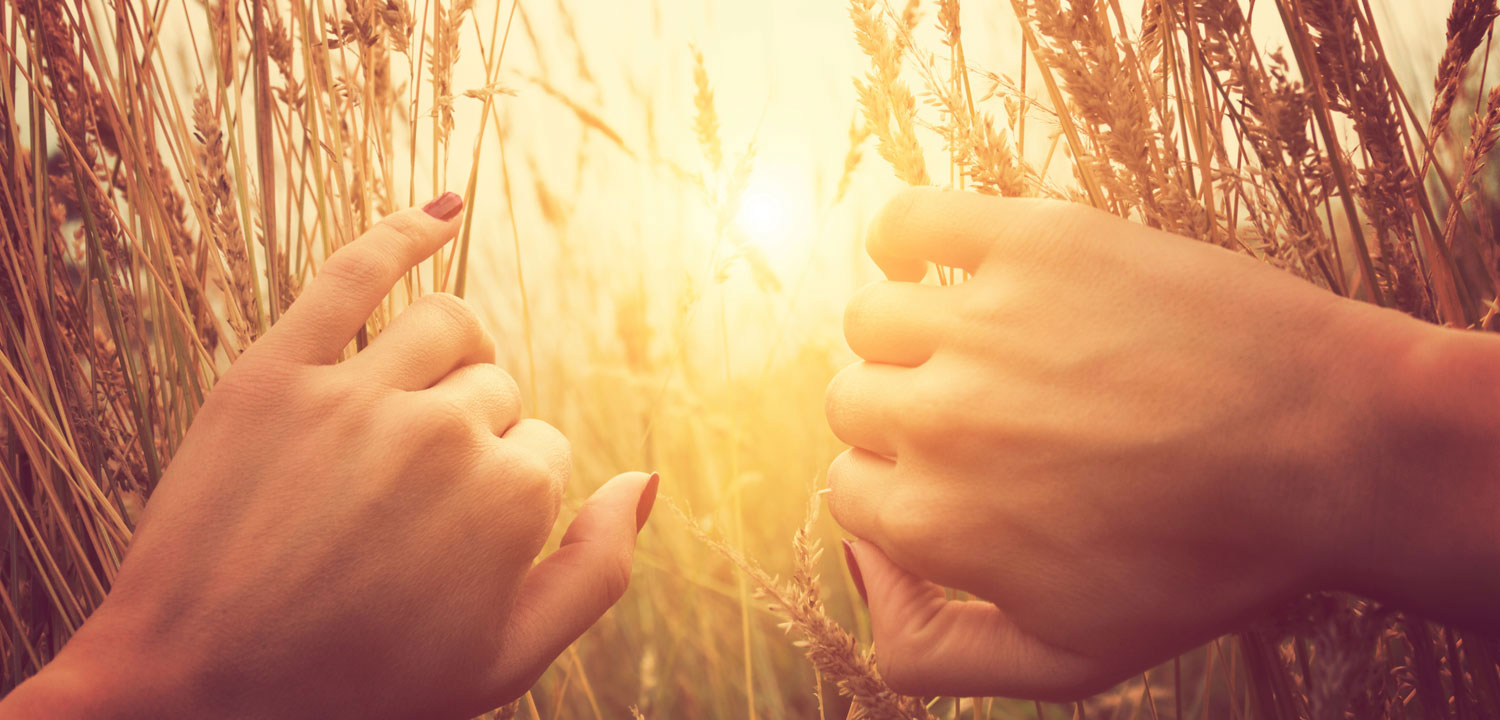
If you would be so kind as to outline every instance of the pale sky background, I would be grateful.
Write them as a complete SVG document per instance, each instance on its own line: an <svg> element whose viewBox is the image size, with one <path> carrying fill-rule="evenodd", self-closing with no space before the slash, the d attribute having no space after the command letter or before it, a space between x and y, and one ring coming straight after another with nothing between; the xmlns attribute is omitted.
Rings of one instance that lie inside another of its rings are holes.
<svg viewBox="0 0 1500 720"><path fill-rule="evenodd" d="M844 301L855 288L878 277L861 250L861 231L868 219L899 184L869 142L847 200L827 208L849 144L847 132L857 110L852 82L869 64L856 45L843 0L651 0L523 0L499 75L518 95L499 98L506 140L506 165L503 169L491 123L478 164L470 295L499 336L518 337L523 331L516 245L527 282L539 354L577 358L581 344L603 345L621 303L642 303L659 348L709 342L728 344L741 369L750 371L808 349L844 352L839 322ZM573 112L533 81L536 76L613 127L637 156L656 155L692 174L705 169L693 129L693 47L701 50L712 82L726 156L731 164L753 140L756 151L741 224L782 287L771 291L739 262L720 281L710 269L717 241L709 206L692 184L625 153L579 123ZM1372 0L1394 65L1414 106L1427 108L1449 3L1436 0ZM1019 32L1008 1L967 1L962 4L965 47L970 65L1014 76L1020 67ZM458 91L485 85L476 39L511 10L509 1L477 0L453 83ZM459 97L447 189L466 185L479 113L477 101ZM186 1L187 13L174 9L164 30L184 68L193 67L183 27L187 17L203 18L201 7ZM1282 44L1273 0L1258 0L1252 27L1263 46ZM935 134L922 131L931 173L939 182L946 177L947 159ZM1050 129L1032 116L1027 157L1040 165ZM934 2L925 1L918 45L938 50ZM425 170L414 177L418 202L435 192ZM501 348L510 369L523 374L516 342ZM542 211L550 197L567 224L550 223ZM180 85L187 105L198 82L192 71ZM1124 0L1126 17L1139 17L1139 0ZM417 167L430 167L430 148L419 147ZM507 204L502 177L509 171L513 204ZM989 111L1001 116L1002 104L991 100ZM432 0L410 0L418 11Z"/></svg>
<svg viewBox="0 0 1500 720"><path fill-rule="evenodd" d="M657 314L671 310L672 298L700 298L720 291L743 356L763 357L770 333L783 324L795 327L786 347L825 342L840 348L838 327L843 301L854 288L877 277L858 249L862 224L899 185L869 145L849 199L822 219L816 197L835 183L848 145L847 130L856 108L852 80L869 66L855 44L845 1L793 0L627 3L604 0L524 0L522 8L542 48L535 47L519 28L514 32L502 75L520 94L505 100L509 137L507 143L520 231L533 305L553 309L560 326L597 327L597 318L578 318L579 287L549 285L545 267L590 265L594 287L640 288ZM692 128L692 46L702 51L715 91L726 155L733 157L754 138L757 149L749 196L764 217L749 223L784 288L768 295L740 267L716 287L705 272L713 240L703 204L681 184L621 154L596 134L584 133L569 111L525 78L538 75L609 123L639 152L655 140L661 154L692 172L703 167ZM1414 105L1426 108L1442 43L1448 2L1374 0L1386 44ZM966 51L971 65L1014 75L1019 67L1019 33L1008 2L970 2L962 4ZM477 269L499 279L514 276L514 256L502 202L480 226L488 238ZM498 326L517 327L517 297L510 282L479 282L475 292ZM533 190L538 175L552 190L575 198L567 231L555 233L541 217ZM1258 39L1265 45L1282 44L1273 2L1260 0L1251 20ZM943 178L946 159L935 136L925 133L933 176ZM937 50L933 3L924 3L926 46ZM566 36L565 8L583 48L582 58ZM496 5L480 0L476 13L486 27ZM1039 161L1045 144L1032 141L1027 153ZM1126 17L1139 17L1139 3L1126 0ZM497 162L492 146L482 164Z"/></svg>

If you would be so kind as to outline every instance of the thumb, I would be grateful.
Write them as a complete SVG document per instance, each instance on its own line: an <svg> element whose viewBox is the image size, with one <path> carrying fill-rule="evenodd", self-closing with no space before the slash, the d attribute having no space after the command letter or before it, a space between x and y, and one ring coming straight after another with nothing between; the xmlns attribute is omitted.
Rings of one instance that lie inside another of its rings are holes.
<svg viewBox="0 0 1500 720"><path fill-rule="evenodd" d="M605 483L585 502L564 535L560 547L530 570L518 592L506 630L494 686L508 698L519 697L535 682L557 656L588 629L624 594L630 580L636 536L648 516L657 494L658 475L634 472L620 475Z"/></svg>
<svg viewBox="0 0 1500 720"><path fill-rule="evenodd" d="M1113 678L1101 678L1093 659L1049 645L1017 626L999 607L987 601L949 601L944 588L900 568L871 542L845 542L846 560L858 586L862 587L869 607L876 663L883 679L895 691L912 696L1000 696L1059 701L1083 697L1110 685Z"/></svg>

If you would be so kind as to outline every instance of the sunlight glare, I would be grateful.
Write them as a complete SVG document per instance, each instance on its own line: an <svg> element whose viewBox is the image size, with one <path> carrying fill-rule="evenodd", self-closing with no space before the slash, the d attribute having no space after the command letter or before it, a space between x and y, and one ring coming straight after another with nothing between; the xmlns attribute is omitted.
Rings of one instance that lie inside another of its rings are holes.
<svg viewBox="0 0 1500 720"><path fill-rule="evenodd" d="M784 263L792 259L793 252L813 232L811 199L808 195L809 191L767 173L756 173L742 195L739 209L734 219L734 225L771 258L774 263Z"/></svg>
<svg viewBox="0 0 1500 720"><path fill-rule="evenodd" d="M786 210L783 198L768 188L752 186L745 190L735 221L736 225L755 241L764 244L773 237L785 231Z"/></svg>

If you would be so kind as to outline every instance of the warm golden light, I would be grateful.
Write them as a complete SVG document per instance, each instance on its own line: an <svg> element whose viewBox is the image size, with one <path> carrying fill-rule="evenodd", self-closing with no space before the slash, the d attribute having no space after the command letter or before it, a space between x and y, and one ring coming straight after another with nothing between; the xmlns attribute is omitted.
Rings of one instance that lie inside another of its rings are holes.
<svg viewBox="0 0 1500 720"><path fill-rule="evenodd" d="M61 704L151 715L134 702L267 701L259 715L339 699L341 712L432 717L525 697L483 717L749 720L800 718L1324 717L1500 718L1500 652L1481 629L1451 629L1376 601L1405 599L1440 620L1485 607L1479 547L1418 573L1446 594L1361 598L1312 586L1310 567L1373 582L1385 550L1414 567L1444 526L1478 537L1494 490L1412 504L1461 516L1433 519L1379 503L1416 493L1376 493L1323 529L1335 501L1411 468L1367 465L1440 449L1445 488L1470 488L1454 479L1485 414L1433 406L1485 398L1421 374L1365 384L1363 372L1438 366L1456 381L1483 376L1459 330L1500 324L1499 79L1490 0L762 0L43 0L0 6L0 410L0 720L12 720L17 686L53 660L102 652L107 682L50 671ZM1124 683L1074 705L973 697L986 691L1068 698L1130 673ZM971 593L957 623L930 621L941 599L929 580ZM387 215L366 262L329 263ZM152 621L151 633L112 632L91 618ZM1424 347L1410 316L1451 326ZM1013 645L955 632L978 619ZM172 686L232 666L212 688ZM915 195L882 212L909 184L952 193ZM1397 454L1376 427L1406 431ZM1376 317L1339 296L1387 305ZM161 601L196 609L156 619ZM1412 344L1424 363L1385 357ZM156 529L135 533L149 499ZM907 270L941 266L918 287ZM1166 240L1168 230L1223 248Z"/></svg>
<svg viewBox="0 0 1500 720"><path fill-rule="evenodd" d="M752 186L746 192L735 220L736 225L755 241L764 244L786 230L786 204L782 196L770 188Z"/></svg>
<svg viewBox="0 0 1500 720"><path fill-rule="evenodd" d="M792 179L798 176L788 172L778 172L779 168L762 168L757 170L745 190L733 222L736 228L762 251L773 265L785 269L802 257L797 249L805 247L807 239L813 232L814 214L810 199L811 189Z"/></svg>

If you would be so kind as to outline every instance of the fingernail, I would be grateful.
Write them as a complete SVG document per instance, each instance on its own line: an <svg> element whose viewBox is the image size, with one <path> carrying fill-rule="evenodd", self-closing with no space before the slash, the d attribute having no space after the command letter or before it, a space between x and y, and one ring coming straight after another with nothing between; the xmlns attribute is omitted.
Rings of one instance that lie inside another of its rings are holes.
<svg viewBox="0 0 1500 720"><path fill-rule="evenodd" d="M446 221L452 218L462 210L464 203L463 197L451 191L444 193L428 202L423 208L426 213L437 219Z"/></svg>
<svg viewBox="0 0 1500 720"><path fill-rule="evenodd" d="M636 511L637 529L638 534L644 526L651 513L657 494L659 482L659 474L653 472L641 493Z"/></svg>
<svg viewBox="0 0 1500 720"><path fill-rule="evenodd" d="M851 544L847 539L841 540L847 567L857 591L864 602L868 605L868 599L861 572Z"/></svg>

